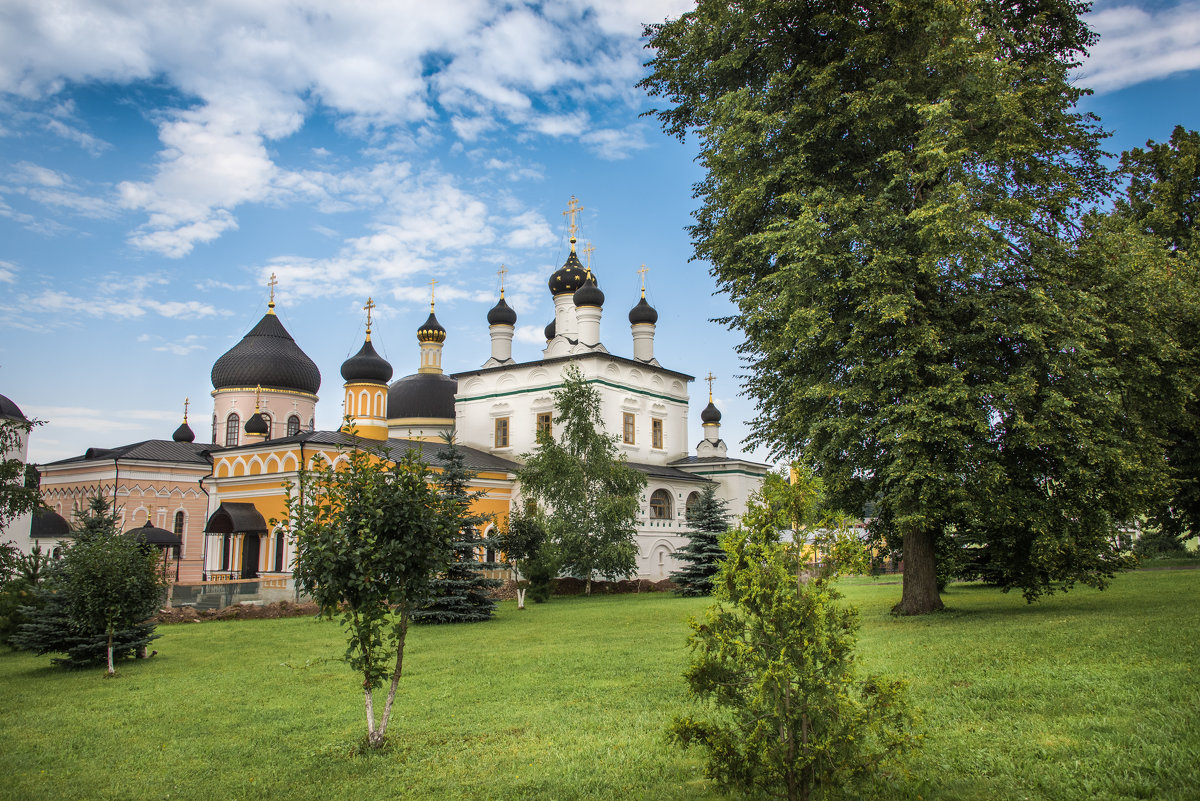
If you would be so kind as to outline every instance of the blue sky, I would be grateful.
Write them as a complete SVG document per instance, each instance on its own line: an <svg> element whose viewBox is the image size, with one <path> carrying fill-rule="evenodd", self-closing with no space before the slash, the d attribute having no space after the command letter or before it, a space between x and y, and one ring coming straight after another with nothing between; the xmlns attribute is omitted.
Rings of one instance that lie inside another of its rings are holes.
<svg viewBox="0 0 1200 801"><path fill-rule="evenodd" d="M581 202L580 240L594 245L593 267L607 296L601 339L614 354L633 353L626 313L638 300L640 265L648 266L647 296L660 313L655 352L665 366L701 377L712 371L730 451L765 458L740 446L755 408L738 390L737 336L711 320L731 311L702 264L690 261L694 142L680 145L639 115L652 105L633 85L644 74L641 24L679 13L684 0L569 0L541 3L446 0L436 3L253 2L9 1L0 6L0 390L30 415L49 421L31 437L30 459L47 461L148 438L169 438L190 396L192 426L208 440L212 365L267 309L266 277L276 272L279 317L323 372L318 427L336 427L341 399L340 363L361 345L365 298L379 303L374 341L401 376L417 369L416 329L427 313L430 279L437 279L437 315L449 332L443 359L448 372L475 368L489 356L485 313L496 300L500 264L507 265L507 296L519 315L515 357L538 359L553 306L544 281L567 255L564 210L572 194ZM1103 37L1077 79L1098 92L1084 106L1102 116L1112 152L1168 138L1174 124L1200 129L1200 1L1097 4L1089 19ZM707 388L699 379L692 387L691 447L701 438L699 419Z"/></svg>

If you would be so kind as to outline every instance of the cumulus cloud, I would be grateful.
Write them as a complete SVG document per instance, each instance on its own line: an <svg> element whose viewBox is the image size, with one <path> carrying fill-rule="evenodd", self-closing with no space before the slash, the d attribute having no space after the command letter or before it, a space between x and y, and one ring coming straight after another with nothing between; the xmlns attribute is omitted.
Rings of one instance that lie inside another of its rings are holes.
<svg viewBox="0 0 1200 801"><path fill-rule="evenodd" d="M1083 83L1099 92L1113 91L1147 81L1193 70L1200 69L1200 3L1192 1L1170 7L1145 9L1130 5L1116 5L1098 10L1088 16L1088 21L1101 38L1079 71Z"/></svg>
<svg viewBox="0 0 1200 801"><path fill-rule="evenodd" d="M605 122L640 102L632 85L642 68L641 22L660 20L687 7L684 0L577 0L541 7L484 0L447 0L434 4L343 3L338 0L302 0L298 3L196 4L180 0L132 6L120 0L12 0L0 29L0 91L45 104L69 82L123 85L154 78L181 93L177 108L164 110L157 126L162 148L150 177L119 183L120 206L146 216L129 238L134 247L176 259L236 228L241 205L315 200L323 211L334 213L372 202L332 172L290 170L279 164L271 145L297 132L317 108L332 114L336 125L368 138L381 161L398 148L417 149L447 132L469 143L485 137L496 124L509 124L531 137L575 138L605 158L620 158L641 145L641 139ZM108 145L73 123L73 110L63 104L44 115L38 124L96 154ZM47 195L45 201L65 205L65 197ZM328 154L316 147L311 153L321 161ZM80 202L77 213L98 213Z"/></svg>

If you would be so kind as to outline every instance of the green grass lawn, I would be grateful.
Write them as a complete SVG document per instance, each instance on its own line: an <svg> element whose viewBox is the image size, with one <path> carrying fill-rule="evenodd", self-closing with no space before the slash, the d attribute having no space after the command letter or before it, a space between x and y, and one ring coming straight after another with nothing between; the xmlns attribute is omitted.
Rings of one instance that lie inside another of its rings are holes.
<svg viewBox="0 0 1200 801"><path fill-rule="evenodd" d="M508 602L492 623L413 629L388 751L363 755L359 749L365 730L361 692L339 657L345 647L337 625L302 619L219 622L162 627L154 659L123 664L116 679L52 668L48 658L0 652L0 799L278 799L518 798L687 799L722 798L704 779L699 755L668 747L662 732L684 702L685 620L707 602L656 594L560 600L519 612ZM954 586L944 598L951 611L922 619L894 619L886 613L900 591L893 579L848 581L845 594L862 609L861 658L864 669L905 677L923 714L924 748L908 760L908 776L882 782L865 796L883 799L1196 799L1200 794L1200 684L1195 669L1200 653L1200 571L1148 571L1123 575L1105 592L1083 589L1027 607L1021 598L974 586Z"/></svg>

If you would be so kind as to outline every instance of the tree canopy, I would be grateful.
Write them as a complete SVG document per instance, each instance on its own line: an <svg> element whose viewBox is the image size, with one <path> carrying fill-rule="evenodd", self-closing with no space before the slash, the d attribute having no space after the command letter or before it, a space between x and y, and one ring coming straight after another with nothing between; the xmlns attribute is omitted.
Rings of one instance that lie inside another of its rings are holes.
<svg viewBox="0 0 1200 801"><path fill-rule="evenodd" d="M427 466L411 450L395 459L391 454L370 452L361 441L345 452L345 460L335 467L323 462L301 472L295 487L289 487L287 522L296 542L295 579L299 588L313 597L325 617L338 617L346 630L348 643L344 658L361 675L369 746L378 747L384 743L402 669L406 638L412 612L428 598L431 581L448 566L460 520L458 503L442 498L431 483ZM374 690L390 680L384 710L377 722L374 710Z"/></svg>
<svg viewBox="0 0 1200 801"><path fill-rule="evenodd" d="M600 413L600 394L585 380L578 366L570 363L564 370L562 386L555 392L555 425L562 432L557 436L545 430L538 431L538 450L523 456L525 464L518 473L522 493L547 509L545 519L562 571L586 581L589 595L593 578L625 578L636 570L635 524L639 506L639 496L646 483L645 476L628 465L623 455L618 455L614 437L606 433Z"/></svg>
<svg viewBox="0 0 1200 801"><path fill-rule="evenodd" d="M671 104L656 112L666 130L682 138L695 132L706 174L695 190L701 204L691 230L696 250L739 309L727 322L743 332L749 391L760 405L751 440L815 467L834 506L853 511L874 503L876 532L903 544L904 584L897 613L916 614L940 609L935 555L939 542L952 534L971 537L1009 562L1008 585L1030 598L1083 581L1101 585L1120 565L1109 539L1115 524L1146 507L1164 477L1155 405L1142 402L1168 369L1157 351L1170 346L1153 326L1146 284L1123 263L1093 258L1079 247L1082 214L1109 190L1111 177L1100 163L1102 130L1074 105L1085 92L1068 75L1095 37L1079 16L1087 4L1067 1L846 4L701 0L696 9L648 30L652 72L642 85ZM1132 361L1113 342L1148 336ZM1114 283L1125 288L1116 309L1106 305L1103 292Z"/></svg>

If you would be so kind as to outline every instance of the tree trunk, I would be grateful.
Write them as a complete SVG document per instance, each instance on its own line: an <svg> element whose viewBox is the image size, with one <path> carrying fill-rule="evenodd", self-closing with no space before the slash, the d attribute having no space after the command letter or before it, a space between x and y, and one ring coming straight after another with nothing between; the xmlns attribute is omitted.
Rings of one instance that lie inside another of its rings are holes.
<svg viewBox="0 0 1200 801"><path fill-rule="evenodd" d="M525 610L525 594L526 590L521 588L517 588L517 592L518 610Z"/></svg>
<svg viewBox="0 0 1200 801"><path fill-rule="evenodd" d="M941 610L945 607L938 594L934 542L936 534L932 531L923 530L905 533L903 540L903 576L901 601L893 607L892 613L898 615L919 615Z"/></svg>
<svg viewBox="0 0 1200 801"><path fill-rule="evenodd" d="M585 596L590 597L592 586L592 580L590 576L586 579L585 590Z"/></svg>
<svg viewBox="0 0 1200 801"><path fill-rule="evenodd" d="M382 719L377 731L378 741L372 744L377 747L383 744L389 722L398 685L402 672L403 659L408 623L408 614L407 610L401 610L401 621L397 629L397 656Z"/></svg>
<svg viewBox="0 0 1200 801"><path fill-rule="evenodd" d="M113 651L113 643L114 629L111 625L107 631L107 675L111 676L115 675Z"/></svg>

